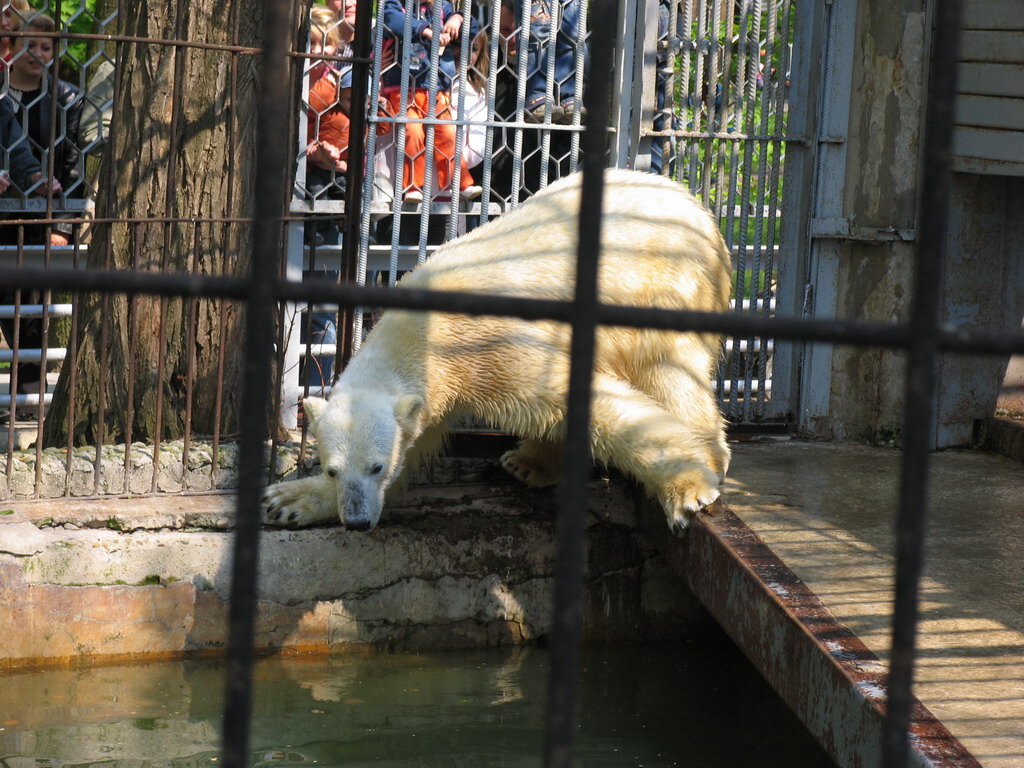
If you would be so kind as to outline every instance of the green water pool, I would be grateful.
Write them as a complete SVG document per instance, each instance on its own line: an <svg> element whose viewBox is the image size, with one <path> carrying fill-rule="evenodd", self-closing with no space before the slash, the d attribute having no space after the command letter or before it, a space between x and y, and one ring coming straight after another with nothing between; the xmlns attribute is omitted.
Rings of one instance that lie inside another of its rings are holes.
<svg viewBox="0 0 1024 768"><path fill-rule="evenodd" d="M358 653L332 657L263 659L256 665L252 730L252 766L423 766L427 768L539 767L549 654L538 648L432 653ZM584 650L579 701L580 725L575 743L576 766L815 768L832 764L805 730L734 647L724 640L666 645L595 647ZM9 768L72 766L119 768L217 766L224 667L219 661L198 660L75 669L62 669L0 674L0 767Z"/></svg>

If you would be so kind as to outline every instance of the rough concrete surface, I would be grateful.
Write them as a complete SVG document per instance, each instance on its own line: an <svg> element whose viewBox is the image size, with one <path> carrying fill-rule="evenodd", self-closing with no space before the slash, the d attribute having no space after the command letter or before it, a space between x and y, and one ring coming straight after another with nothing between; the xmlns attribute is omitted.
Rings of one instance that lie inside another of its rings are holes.
<svg viewBox="0 0 1024 768"><path fill-rule="evenodd" d="M1018 768L1024 764L1024 498L1024 464L982 452L949 451L933 454L925 577L922 588L915 694L987 768ZM900 455L896 450L845 444L790 442L765 444L751 443L736 446L725 498L727 503L872 651L884 659L888 658L893 576L893 522L897 501Z"/></svg>
<svg viewBox="0 0 1024 768"><path fill-rule="evenodd" d="M554 565L554 500L552 492L532 492L513 482L414 486L390 503L382 525L370 533L350 533L334 525L300 530L267 528L262 532L257 647L325 650L356 642L388 647L463 647L519 643L539 638L549 632ZM0 604L10 608L0 614L0 666L108 656L169 655L224 647L235 497L223 494L139 499L61 500L14 503L0 517ZM594 640L674 635L694 616L703 615L678 578L640 542L631 488L622 483L596 478L591 485L585 634Z"/></svg>

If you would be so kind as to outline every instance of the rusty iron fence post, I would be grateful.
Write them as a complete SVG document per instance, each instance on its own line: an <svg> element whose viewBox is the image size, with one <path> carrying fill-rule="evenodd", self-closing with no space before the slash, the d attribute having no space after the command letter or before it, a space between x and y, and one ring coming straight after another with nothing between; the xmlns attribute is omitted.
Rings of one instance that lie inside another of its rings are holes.
<svg viewBox="0 0 1024 768"><path fill-rule="evenodd" d="M263 473L264 441L267 435L273 351L274 325L275 285L282 234L282 221L287 155L282 137L288 135L289 69L291 3L287 0L274 0L265 5L264 47L260 99L252 274L248 284L245 324L246 373L240 413L241 447L239 460L236 526L232 563L229 620L228 661L223 727L223 766L241 768L249 764L249 745L260 524L260 499L265 480Z"/></svg>
<svg viewBox="0 0 1024 768"><path fill-rule="evenodd" d="M912 341L907 350L904 408L904 448L896 525L896 571L887 708L881 759L882 768L902 768L907 761L919 595L927 517L929 456L935 429L943 273L951 176L951 156L957 63L959 55L961 0L941 0L935 4L936 19L932 38L924 145L924 157L915 254L913 303L909 327Z"/></svg>

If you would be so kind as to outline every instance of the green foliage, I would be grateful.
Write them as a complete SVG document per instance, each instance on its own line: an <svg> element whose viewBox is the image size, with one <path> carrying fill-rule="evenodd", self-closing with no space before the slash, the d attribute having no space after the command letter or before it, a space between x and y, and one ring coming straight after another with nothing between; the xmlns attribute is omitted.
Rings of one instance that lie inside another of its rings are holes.
<svg viewBox="0 0 1024 768"><path fill-rule="evenodd" d="M109 30L101 29L97 16L97 0L70 0L61 5L62 31L66 30L69 35L103 33ZM65 42L66 48L62 49L62 78L74 82L78 80L78 74L85 70L88 59L94 52L98 43L69 37Z"/></svg>

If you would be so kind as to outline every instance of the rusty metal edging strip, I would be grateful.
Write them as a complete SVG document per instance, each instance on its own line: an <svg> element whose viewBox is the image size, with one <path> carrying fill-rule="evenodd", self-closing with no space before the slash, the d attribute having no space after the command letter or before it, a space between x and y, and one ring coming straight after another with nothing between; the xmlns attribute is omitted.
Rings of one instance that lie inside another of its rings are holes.
<svg viewBox="0 0 1024 768"><path fill-rule="evenodd" d="M667 530L656 533L653 520L646 528L661 541L663 551L674 550L669 559L707 609L840 766L877 766L881 749L886 691L886 667L847 626L838 621L821 601L729 508L719 502L710 514L697 516L682 546L672 546ZM914 699L910 732L910 765L932 768L980 768L980 764L931 712Z"/></svg>

